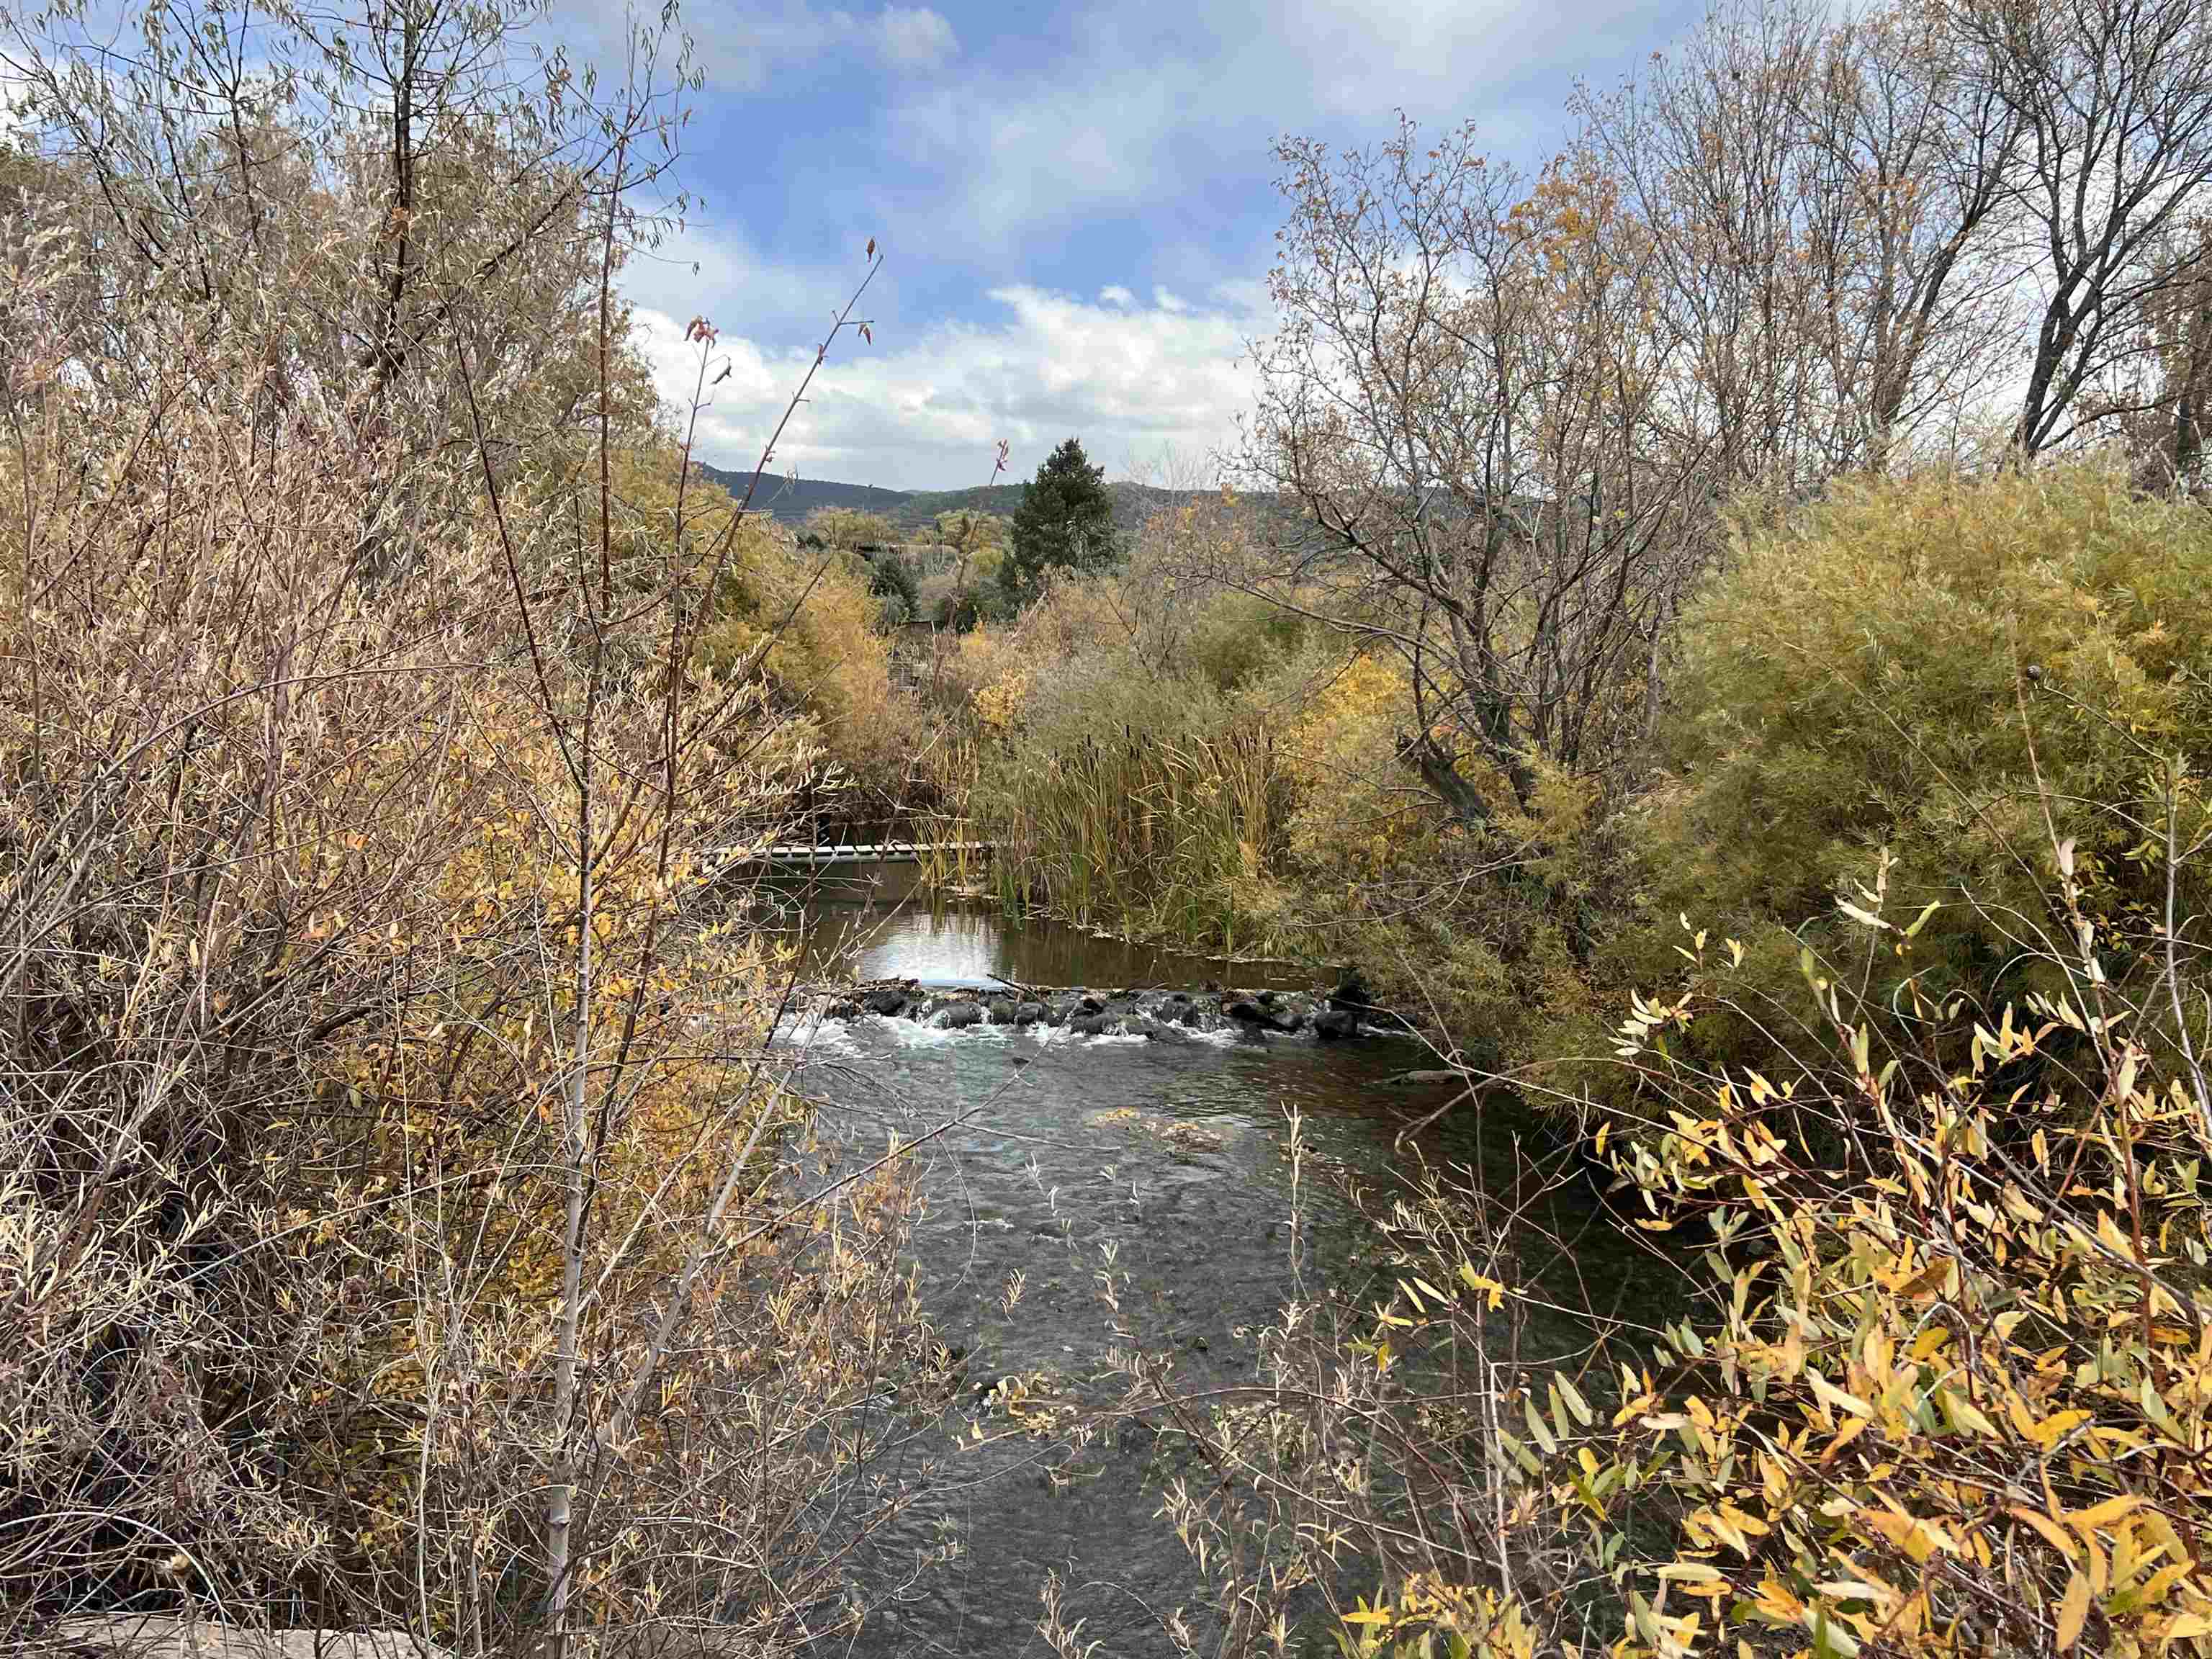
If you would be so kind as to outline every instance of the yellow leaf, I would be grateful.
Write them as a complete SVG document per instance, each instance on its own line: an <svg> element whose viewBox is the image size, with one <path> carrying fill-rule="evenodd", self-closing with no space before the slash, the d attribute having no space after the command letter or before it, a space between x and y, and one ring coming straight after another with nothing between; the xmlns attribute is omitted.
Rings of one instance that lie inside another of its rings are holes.
<svg viewBox="0 0 2212 1659"><path fill-rule="evenodd" d="M1832 1461L1836 1455L1870 1426L1868 1419L1849 1418L1844 1420L1833 1439L1821 1455L1820 1462L1825 1464Z"/></svg>
<svg viewBox="0 0 2212 1659"><path fill-rule="evenodd" d="M2080 1424L2090 1419L2092 1413L2085 1410L2069 1409L2058 1412L2028 1429L2029 1435L2039 1446L2047 1450L2055 1446L2065 1435Z"/></svg>
<svg viewBox="0 0 2212 1659"><path fill-rule="evenodd" d="M1946 1407L1954 1421L1961 1427L1987 1438L1998 1438L1998 1431L1986 1416L1961 1395L1946 1391L1944 1398Z"/></svg>
<svg viewBox="0 0 2212 1659"><path fill-rule="evenodd" d="M1855 1416L1871 1419L1875 1414L1871 1407L1863 1401L1829 1382L1818 1372L1808 1368L1806 1377L1816 1397L1825 1405L1842 1409Z"/></svg>
<svg viewBox="0 0 2212 1659"><path fill-rule="evenodd" d="M2160 1569L2145 1583L2140 1593L2141 1604L2146 1607L2155 1607L2165 1596L2173 1585L2189 1574L2192 1564L2187 1561L2178 1561Z"/></svg>
<svg viewBox="0 0 2212 1659"><path fill-rule="evenodd" d="M2130 1494L2110 1498L2089 1508L2069 1515L2067 1518L2069 1523L2078 1528L2094 1528L2108 1525L2139 1507L2143 1500L2139 1496Z"/></svg>
<svg viewBox="0 0 2212 1659"><path fill-rule="evenodd" d="M2090 1585L2087 1577L2078 1571L2071 1575L2057 1618L2056 1646L2060 1652L2070 1650L2080 1638L2087 1615L2090 1596Z"/></svg>
<svg viewBox="0 0 2212 1659"><path fill-rule="evenodd" d="M2008 1513L2032 1527L2049 1543L2069 1561L2078 1560L2080 1553L2080 1546L2062 1527L2038 1512L2023 1506L2008 1506Z"/></svg>
<svg viewBox="0 0 2212 1659"><path fill-rule="evenodd" d="M1469 1264L1462 1262L1459 1271L1460 1277L1472 1291L1487 1295L1489 1309L1494 1310L1501 1308L1506 1288L1498 1281L1476 1273Z"/></svg>
<svg viewBox="0 0 2212 1659"><path fill-rule="evenodd" d="M1937 1549L1955 1554L1958 1546L1936 1524L1917 1516L1875 1510L1863 1510L1856 1518L1862 1524L1902 1551L1913 1563L1925 1563Z"/></svg>

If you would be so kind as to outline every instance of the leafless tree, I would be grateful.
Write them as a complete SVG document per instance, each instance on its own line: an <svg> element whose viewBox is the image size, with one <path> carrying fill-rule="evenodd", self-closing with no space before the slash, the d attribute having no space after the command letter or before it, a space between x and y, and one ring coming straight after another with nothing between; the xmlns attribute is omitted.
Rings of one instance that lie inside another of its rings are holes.
<svg viewBox="0 0 2212 1659"><path fill-rule="evenodd" d="M1804 491L1840 470L1882 465L1932 416L1982 392L2010 337L2003 289L1988 237L2021 137L2017 117L1965 69L1956 44L1921 9L1896 6L1838 21L1829 9L1788 0L1729 0L1641 77L1610 94L1579 93L1580 149L1613 177L1652 238L1667 307L1695 349L1685 357L1682 397L1690 416L1717 447L1726 486Z"/></svg>
<svg viewBox="0 0 2212 1659"><path fill-rule="evenodd" d="M2142 341L2136 324L2189 268L2158 258L2167 230L2198 210L2212 177L2212 18L2196 0L2092 0L2063 6L2039 0L1955 0L1941 15L1965 54L1967 81L2002 102L2022 130L2018 157L2008 179L2008 198L2027 247L2023 281L2037 290L2035 332L2012 435L2018 452L2031 456L2072 438L2090 415L2118 413L2115 401L2084 402L2101 380L2124 371Z"/></svg>
<svg viewBox="0 0 2212 1659"><path fill-rule="evenodd" d="M1832 386L1844 412L1836 452L1847 463L1882 471L1913 435L1982 393L2015 337L2016 320L1990 234L2003 201L2003 184L2022 138L2019 122L2002 101L1963 70L1956 51L1923 11L1899 8L1869 13L1828 29L1810 56L1811 74L1791 112L1808 155L1813 257Z"/></svg>
<svg viewBox="0 0 2212 1659"><path fill-rule="evenodd" d="M1334 156L1316 143L1282 147L1291 216L1272 286L1285 325L1261 350L1261 404L1242 456L1248 477L1298 502L1315 527L1284 581L1316 586L1334 625L1403 660L1414 691L1407 752L1439 798L1473 825L1531 808L1546 769L1597 777L1639 726L1653 642L1683 578L1709 484L1704 443L1684 427L1672 394L1685 342L1654 303L1654 248L1604 178L1562 165L1531 187L1479 153L1471 131L1426 138L1407 121L1382 148Z"/></svg>

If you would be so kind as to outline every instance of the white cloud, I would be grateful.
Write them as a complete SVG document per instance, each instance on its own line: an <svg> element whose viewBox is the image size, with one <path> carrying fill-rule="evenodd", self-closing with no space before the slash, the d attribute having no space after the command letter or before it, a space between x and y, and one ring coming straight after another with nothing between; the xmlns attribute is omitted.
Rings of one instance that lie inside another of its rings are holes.
<svg viewBox="0 0 2212 1659"><path fill-rule="evenodd" d="M1533 165L1565 136L1567 96L1578 74L1604 82L1688 24L1680 0L1579 0L1565 28L1559 7L1509 0L1204 0L1171 13L1141 12L1119 3L1055 15L1055 53L1046 60L980 52L958 82L900 88L884 118L897 153L939 173L943 213L988 252L1011 255L1033 239L1112 213L1144 214L1179 198L1194 174L1264 179L1273 171L1270 134L1314 131L1349 142L1380 135L1401 106L1424 121L1479 120L1490 147Z"/></svg>
<svg viewBox="0 0 2212 1659"><path fill-rule="evenodd" d="M885 112L890 141L898 152L941 173L945 215L981 246L1000 254L1013 252L1030 236L1082 222L1096 210L1121 209L1163 196L1170 138L1188 128L1204 106L1169 64L1144 75L1107 60L1088 67L1079 81L1011 74L912 88Z"/></svg>
<svg viewBox="0 0 2212 1659"><path fill-rule="evenodd" d="M640 250L629 257L620 282L625 296L641 307L685 317L702 312L725 330L755 337L783 339L808 331L818 335L824 320L849 294L864 270L862 247L850 247L843 264L782 263L769 260L740 232L732 228L694 225L658 248Z"/></svg>
<svg viewBox="0 0 2212 1659"><path fill-rule="evenodd" d="M872 27L878 52L889 66L906 70L924 71L936 69L951 59L957 51L957 42L951 26L945 17L928 7L906 7L888 5L875 19Z"/></svg>
<svg viewBox="0 0 2212 1659"><path fill-rule="evenodd" d="M757 92L775 77L832 56L846 59L862 55L890 70L909 74L937 70L957 55L958 40L949 21L931 7L888 4L872 13L814 6L805 0L781 0L718 20L696 42L710 82L722 90Z"/></svg>
<svg viewBox="0 0 2212 1659"><path fill-rule="evenodd" d="M1603 82L1686 24L1680 0L1579 0L1566 11L1517 0L1208 0L1167 9L1081 0L1027 27L982 32L963 42L936 9L886 0L760 0L707 31L735 72L770 86L788 65L836 62L896 70L853 106L819 171L836 184L838 222L887 235L898 260L869 303L880 345L840 341L779 457L812 476L920 488L982 481L997 438L1013 441L1018 473L1071 431L1111 467L1170 448L1188 458L1224 447L1253 389L1237 362L1246 337L1267 331L1266 222L1276 219L1270 134L1304 131L1350 144L1378 137L1401 104L1427 123L1476 117L1490 146L1524 161L1539 159L1565 130L1565 96L1577 73ZM703 310L724 327L733 370L702 427L704 454L720 465L748 466L806 358L787 355L850 286L842 246L771 264L731 226L684 238L672 267L634 267L624 277L672 392L690 380L673 369L678 319ZM1100 228L1143 224L1144 252L1096 268ZM911 254L925 277L910 295L933 314L902 325L897 276ZM1000 282L978 322L974 289L954 273L981 270ZM1038 276L1089 292L1089 300L1045 290ZM930 73L958 54L957 74Z"/></svg>
<svg viewBox="0 0 2212 1659"><path fill-rule="evenodd" d="M771 466L810 477L905 488L955 488L987 481L997 441L1010 441L1012 477L1025 477L1055 443L1072 434L1114 472L1141 465L1164 452L1187 458L1211 454L1233 441L1237 416L1251 405L1253 385L1242 359L1245 340L1266 325L1230 293L1173 311L1011 286L990 294L1004 315L993 325L941 325L906 345L845 339L822 368ZM766 355L750 340L726 334L718 347L732 370L700 422L699 459L740 471L750 466L805 368L807 354ZM665 397L687 401L697 369L674 316L643 310L637 314L641 343Z"/></svg>

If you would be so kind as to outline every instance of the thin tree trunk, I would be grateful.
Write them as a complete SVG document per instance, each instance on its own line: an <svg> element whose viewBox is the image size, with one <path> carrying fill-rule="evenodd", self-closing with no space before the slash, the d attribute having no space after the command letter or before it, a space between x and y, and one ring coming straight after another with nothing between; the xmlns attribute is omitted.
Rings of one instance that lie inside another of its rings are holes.
<svg viewBox="0 0 2212 1659"><path fill-rule="evenodd" d="M619 200L624 180L628 131L617 143L608 204L599 297L598 422L599 616L586 617L592 655L574 777L578 801L577 941L574 982L574 1029L570 1071L564 1087L566 1214L563 1239L562 1327L556 1361L553 1418L556 1439L547 1510L548 1632L544 1652L556 1659L565 1650L573 1574L572 1540L584 1235L592 1144L586 1094L592 1030L594 889L592 880L595 714L605 661L603 627L611 611L610 422L609 397L611 278ZM592 609L587 592L579 597L586 613ZM680 672L672 660L667 672Z"/></svg>
<svg viewBox="0 0 2212 1659"><path fill-rule="evenodd" d="M574 985L576 1009L570 1067L563 1091L567 1206L563 1238L562 1325L556 1360L553 1409L555 1446L553 1468L547 1501L548 1655L556 1659L563 1650L571 1587L571 1505L575 1478L574 1434L579 1364L583 1232L589 1131L586 1091L592 1031L593 890L592 878L592 738L591 708L596 699L597 664L579 748L577 789L579 801L576 962Z"/></svg>
<svg viewBox="0 0 2212 1659"><path fill-rule="evenodd" d="M393 265L387 281L377 358L376 387L380 396L396 378L403 359L401 314L411 255L411 222L414 206L413 95L417 50L417 19L410 3L404 9L402 21L401 66L393 88L391 161L394 173L391 228L395 242Z"/></svg>

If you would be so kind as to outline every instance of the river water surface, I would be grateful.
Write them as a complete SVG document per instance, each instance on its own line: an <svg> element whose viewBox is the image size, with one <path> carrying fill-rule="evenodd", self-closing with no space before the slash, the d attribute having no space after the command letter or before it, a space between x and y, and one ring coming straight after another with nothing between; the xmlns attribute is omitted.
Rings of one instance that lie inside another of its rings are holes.
<svg viewBox="0 0 2212 1659"><path fill-rule="evenodd" d="M1342 1194L1344 1171L1385 1184L1412 1154L1471 1169L1506 1202L1516 1180L1516 1139L1541 1133L1526 1116L1464 1105L1395 1151L1401 1131L1449 1099L1449 1091L1382 1087L1385 1076L1436 1062L1411 1039L1382 1036L1337 1043L1227 1032L1166 1042L983 1026L953 1031L869 1016L795 1025L785 1039L803 1050L799 1084L823 1105L823 1132L865 1152L957 1121L915 1155L927 1209L913 1242L928 1313L945 1342L967 1351L969 1382L944 1425L945 1454L925 1501L903 1516L878 1569L888 1574L952 1534L957 1557L922 1574L862 1631L856 1655L1040 1655L1039 1589L1050 1571L1067 1586L1066 1606L1103 1655L1170 1653L1163 1620L1182 1607L1202 1633L1200 1578L1159 1510L1159 1468L1145 1443L1085 1449L1016 1434L975 1392L1006 1375L1046 1374L1048 1394L1080 1395L1103 1376L1119 1339L1094 1277L1107 1267L1125 1279L1118 1323L1151 1349L1174 1352L1176 1375L1194 1389L1253 1379L1258 1332L1290 1297L1329 1287L1355 1307L1385 1295L1381 1243ZM811 979L911 977L931 986L992 985L994 975L1030 985L1310 987L1312 975L1164 956L1048 925L1005 927L988 908L898 903L895 866L790 894L785 920L810 939L803 971ZM1560 1282L1561 1300L1616 1304L1634 1279L1632 1256L1593 1194L1579 1190L1544 1206L1544 1242L1521 1265L1526 1277ZM1297 1113L1307 1151L1299 1227L1292 1229L1289 1123ZM1586 1338L1586 1328L1562 1320L1547 1339L1563 1354Z"/></svg>

